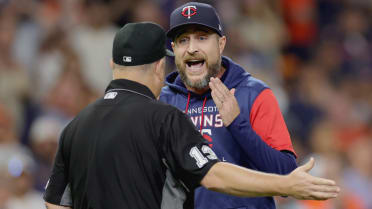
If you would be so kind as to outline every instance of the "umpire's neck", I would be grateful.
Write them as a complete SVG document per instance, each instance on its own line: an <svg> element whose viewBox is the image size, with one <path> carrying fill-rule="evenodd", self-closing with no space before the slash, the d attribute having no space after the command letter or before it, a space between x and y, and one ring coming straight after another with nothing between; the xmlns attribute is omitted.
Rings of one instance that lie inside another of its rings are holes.
<svg viewBox="0 0 372 209"><path fill-rule="evenodd" d="M157 99L160 94L161 89L164 83L165 69L164 70L165 64L165 57L159 60L149 64L133 66L124 66L115 64L111 59L110 65L113 70L113 80L120 79L125 79L134 81L144 85L148 87L152 92Z"/></svg>

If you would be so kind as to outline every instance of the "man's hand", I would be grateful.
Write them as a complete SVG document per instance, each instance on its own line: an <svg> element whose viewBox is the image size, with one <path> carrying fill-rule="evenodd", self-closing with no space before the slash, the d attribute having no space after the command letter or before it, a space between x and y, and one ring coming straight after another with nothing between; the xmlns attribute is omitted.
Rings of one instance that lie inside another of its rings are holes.
<svg viewBox="0 0 372 209"><path fill-rule="evenodd" d="M307 173L314 167L314 159L311 157L310 161L291 172L287 177L289 181L283 182L287 192L288 190L288 195L293 197L297 199L324 200L336 197L340 190L336 185L335 181L322 178L315 177Z"/></svg>
<svg viewBox="0 0 372 209"><path fill-rule="evenodd" d="M230 92L227 87L223 84L219 78L211 78L209 84L210 89L211 87L211 93L213 100L215 103L218 109L225 127L229 126L240 113L240 109L237 101L234 95L235 91L235 89L231 89Z"/></svg>

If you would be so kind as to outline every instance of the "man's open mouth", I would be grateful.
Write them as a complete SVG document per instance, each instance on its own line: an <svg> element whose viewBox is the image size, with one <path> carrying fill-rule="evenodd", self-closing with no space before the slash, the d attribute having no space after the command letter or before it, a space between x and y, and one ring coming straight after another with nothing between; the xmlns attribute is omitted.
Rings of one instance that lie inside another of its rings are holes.
<svg viewBox="0 0 372 209"><path fill-rule="evenodd" d="M205 61L206 60L190 60L186 61L187 66L191 68L198 68L202 67Z"/></svg>

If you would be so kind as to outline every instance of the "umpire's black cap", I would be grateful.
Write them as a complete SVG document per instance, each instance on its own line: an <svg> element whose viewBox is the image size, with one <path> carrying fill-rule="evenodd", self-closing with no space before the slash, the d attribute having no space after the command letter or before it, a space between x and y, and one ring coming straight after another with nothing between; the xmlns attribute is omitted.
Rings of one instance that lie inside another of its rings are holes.
<svg viewBox="0 0 372 209"><path fill-rule="evenodd" d="M113 57L113 62L119 65L130 66L140 65L147 64L154 62L166 56L175 56L170 50L166 49L166 35L164 29L160 25L150 22L141 22L139 23L129 23L122 27L116 34L113 43L112 55Z"/></svg>
<svg viewBox="0 0 372 209"><path fill-rule="evenodd" d="M216 32L219 36L223 36L223 30L221 24L220 19L215 9L211 5L203 3L195 2L189 2L179 7L172 12L170 18L170 28L167 33L168 37L173 39L179 29L183 26L193 24L205 26L211 29Z"/></svg>

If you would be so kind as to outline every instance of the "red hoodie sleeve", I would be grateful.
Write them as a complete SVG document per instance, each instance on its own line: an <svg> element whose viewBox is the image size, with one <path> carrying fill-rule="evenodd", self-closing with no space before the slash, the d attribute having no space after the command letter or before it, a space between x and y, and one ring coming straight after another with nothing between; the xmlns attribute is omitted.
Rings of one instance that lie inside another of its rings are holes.
<svg viewBox="0 0 372 209"><path fill-rule="evenodd" d="M288 130L282 115L277 101L271 89L265 89L258 95L253 104L251 109L250 118L250 122L254 131L270 146L275 149L281 151L285 150L290 151L296 155L294 150L292 144Z"/></svg>

